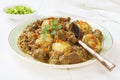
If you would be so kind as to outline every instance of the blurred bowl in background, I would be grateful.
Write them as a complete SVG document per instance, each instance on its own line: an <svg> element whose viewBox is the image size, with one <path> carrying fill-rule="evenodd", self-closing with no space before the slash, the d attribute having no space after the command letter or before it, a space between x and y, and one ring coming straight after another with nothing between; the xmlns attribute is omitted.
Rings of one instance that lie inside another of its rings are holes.
<svg viewBox="0 0 120 80"><path fill-rule="evenodd" d="M19 4L18 5L14 5L8 6L3 9L4 14L10 19L13 20L22 20L31 18L37 16L37 11L32 7L27 5Z"/></svg>

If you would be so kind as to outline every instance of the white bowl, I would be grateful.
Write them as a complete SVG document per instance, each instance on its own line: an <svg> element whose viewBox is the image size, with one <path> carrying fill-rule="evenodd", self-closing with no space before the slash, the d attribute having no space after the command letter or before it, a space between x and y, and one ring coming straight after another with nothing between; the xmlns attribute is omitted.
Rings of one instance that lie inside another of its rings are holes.
<svg viewBox="0 0 120 80"><path fill-rule="evenodd" d="M18 24L11 32L9 36L9 43L11 47L15 52L15 54L23 59L24 59L30 62L34 65L37 64L41 66L49 67L54 68L74 68L78 67L87 66L87 65L92 63L96 61L96 59L92 59L85 62L81 63L66 65L58 65L43 63L36 60L31 57L26 55L19 49L17 44L17 40L19 36L22 32L23 30L27 25L33 23L31 22L38 20L36 19L33 19L29 20L29 21ZM95 23L90 21L87 21L95 30L96 28L101 30L104 36L103 44L102 46L103 48L100 54L100 55L104 56L105 55L112 49L113 41L111 35L105 28L101 27L101 25ZM76 19L80 19L78 18L73 18Z"/></svg>
<svg viewBox="0 0 120 80"><path fill-rule="evenodd" d="M32 7L27 5L20 4L17 4L17 5L13 5L5 7L3 10L4 14L10 19L15 20L22 20L31 18L36 16L37 14L36 15L37 11ZM22 6L25 6L31 8L33 10L35 10L35 12L27 14L12 14L6 13L5 9L6 11L6 9L11 7L18 6L18 5Z"/></svg>

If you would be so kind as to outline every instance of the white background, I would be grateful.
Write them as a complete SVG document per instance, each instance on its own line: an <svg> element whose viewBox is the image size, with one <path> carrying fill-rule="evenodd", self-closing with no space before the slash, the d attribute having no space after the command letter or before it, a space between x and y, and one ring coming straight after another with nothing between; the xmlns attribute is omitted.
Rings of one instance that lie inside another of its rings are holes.
<svg viewBox="0 0 120 80"><path fill-rule="evenodd" d="M84 1L76 0L1 0L0 3L0 80L120 80L120 40L120 0L82 0ZM27 4L33 6L38 12L37 14L40 16L52 16L56 15L63 16L61 15L68 16L72 16L84 18L99 23L105 27L111 34L113 38L113 43L114 41L113 47L109 54L110 55L105 56L106 58L115 64L116 64L116 68L111 72L110 72L97 61L94 63L87 66L82 67L74 69L67 69L63 70L59 69L53 69L41 67L28 62L24 60L23 60L15 55L14 56L14 52L10 47L8 41L8 37L10 32L19 22L8 19L4 14L2 10L4 9L2 8L12 4Z"/></svg>

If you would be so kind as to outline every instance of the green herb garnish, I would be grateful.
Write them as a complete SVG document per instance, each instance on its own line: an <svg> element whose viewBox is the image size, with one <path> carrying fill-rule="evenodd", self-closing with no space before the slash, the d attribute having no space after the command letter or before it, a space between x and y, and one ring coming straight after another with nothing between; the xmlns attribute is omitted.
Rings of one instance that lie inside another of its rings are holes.
<svg viewBox="0 0 120 80"><path fill-rule="evenodd" d="M43 29L41 33L42 33L42 39L45 39L47 31L48 32L50 28L49 24L48 26L47 24L44 29Z"/></svg>
<svg viewBox="0 0 120 80"><path fill-rule="evenodd" d="M56 34L58 30L62 28L62 26L58 24L58 20L56 19L54 19L51 23L51 25L45 25L45 27L42 31L41 34L42 32L43 40L46 36L46 33L50 33L51 35L55 35ZM50 30L51 27L51 32Z"/></svg>
<svg viewBox="0 0 120 80"><path fill-rule="evenodd" d="M52 32L51 33L52 35L56 34L57 30L61 29L63 27L60 25L58 25L58 20L56 19L55 18L52 22L51 26L52 28Z"/></svg>

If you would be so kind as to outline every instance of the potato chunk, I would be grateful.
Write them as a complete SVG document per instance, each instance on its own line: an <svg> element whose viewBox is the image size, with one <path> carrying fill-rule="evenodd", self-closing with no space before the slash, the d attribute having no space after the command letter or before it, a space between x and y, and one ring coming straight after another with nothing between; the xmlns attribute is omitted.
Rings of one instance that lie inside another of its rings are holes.
<svg viewBox="0 0 120 80"><path fill-rule="evenodd" d="M100 41L99 42L99 38L98 40L93 34L87 34L83 36L82 41L88 45L90 47L97 52L100 52L102 48L102 45Z"/></svg>
<svg viewBox="0 0 120 80"><path fill-rule="evenodd" d="M83 34L84 35L85 34L92 33L92 28L88 23L83 21L77 21L79 20L75 21L75 25L76 23L77 25L80 29L80 30Z"/></svg>
<svg viewBox="0 0 120 80"><path fill-rule="evenodd" d="M53 41L52 35L48 34L47 33L44 40L42 37L42 35L40 35L40 36L36 41L35 43L38 45L39 45L44 48L44 47L48 47Z"/></svg>
<svg viewBox="0 0 120 80"><path fill-rule="evenodd" d="M53 43L52 48L53 50L65 53L69 53L70 52L72 48L70 44L68 42L63 41L59 42Z"/></svg>
<svg viewBox="0 0 120 80"><path fill-rule="evenodd" d="M41 26L41 29L44 29L46 25L50 25L51 20L44 20Z"/></svg>

